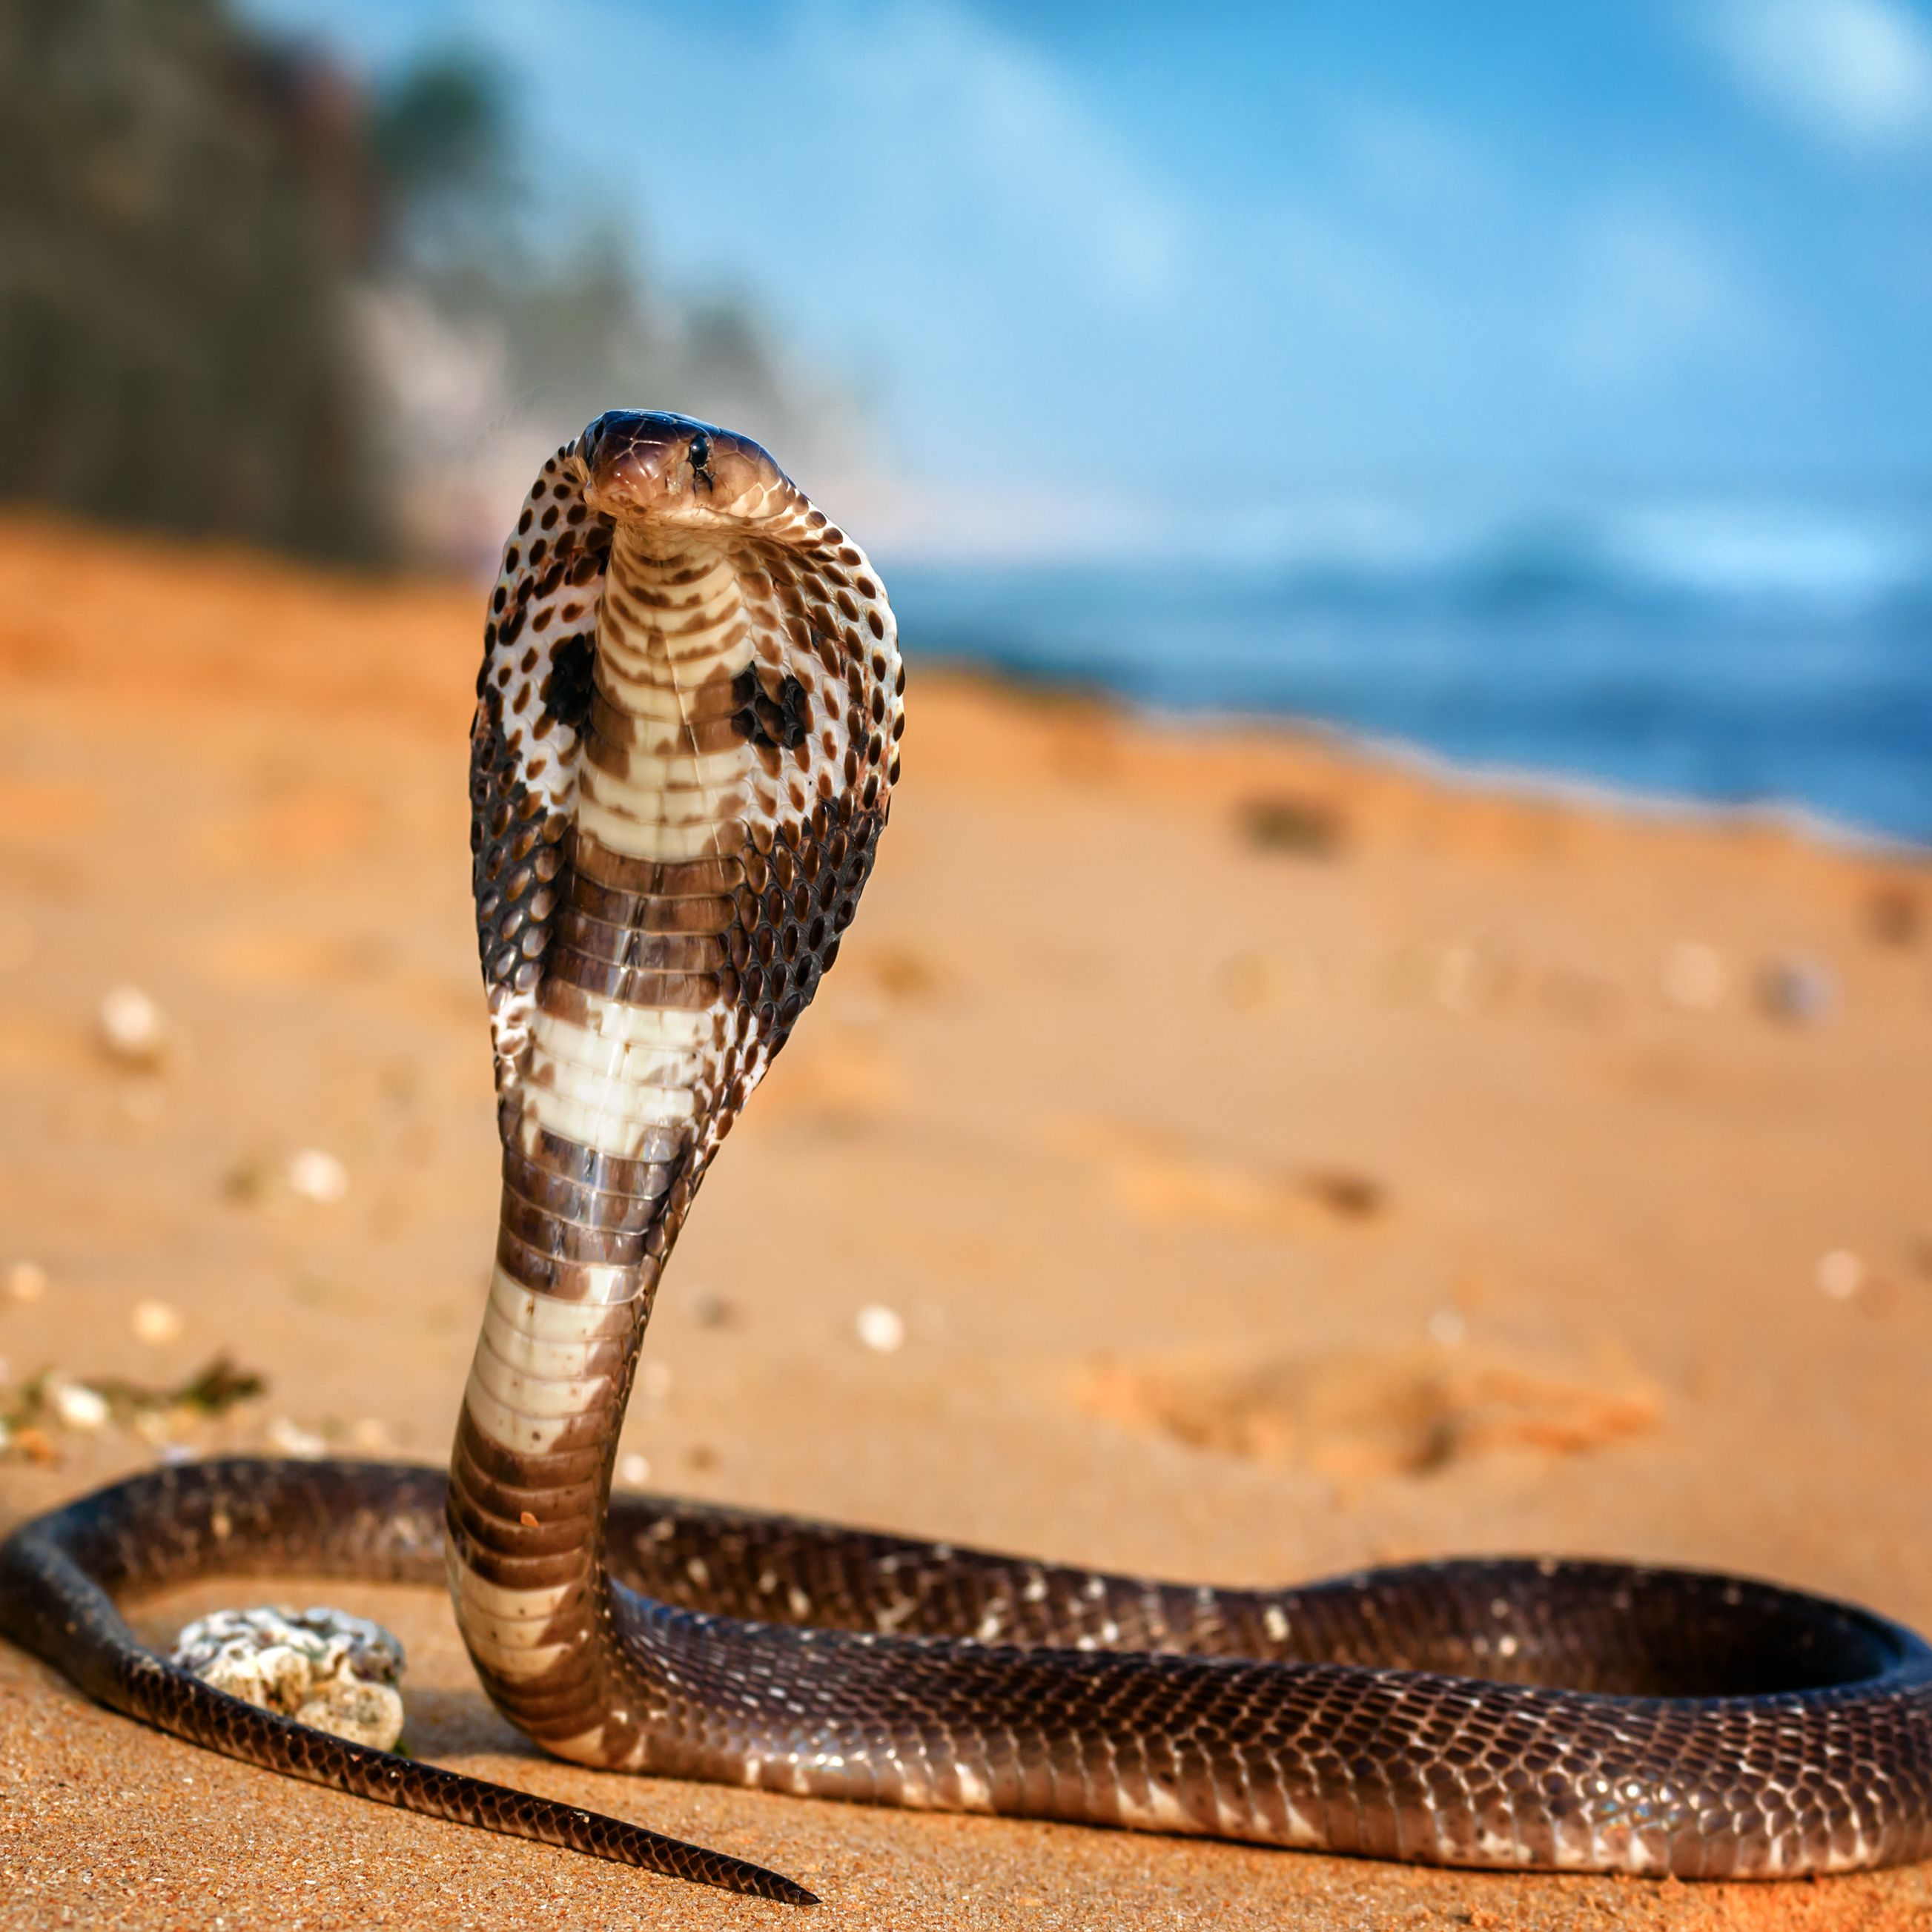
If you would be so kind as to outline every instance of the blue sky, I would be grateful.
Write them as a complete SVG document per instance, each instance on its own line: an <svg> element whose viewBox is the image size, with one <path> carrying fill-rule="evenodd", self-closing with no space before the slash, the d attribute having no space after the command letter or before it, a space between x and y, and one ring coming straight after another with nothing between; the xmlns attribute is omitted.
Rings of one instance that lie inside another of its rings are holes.
<svg viewBox="0 0 1932 1932"><path fill-rule="evenodd" d="M1916 0L1379 0L1374 6L860 0L668 7L622 0L247 0L254 18L317 35L373 70L454 43L494 56L512 81L536 186L562 200L592 196L635 230L646 262L682 288L748 295L787 341L867 394L892 466L935 489L1024 494L1075 475L1096 500L1182 496L1205 511L1322 490L1916 496L1932 482L1932 9Z"/></svg>

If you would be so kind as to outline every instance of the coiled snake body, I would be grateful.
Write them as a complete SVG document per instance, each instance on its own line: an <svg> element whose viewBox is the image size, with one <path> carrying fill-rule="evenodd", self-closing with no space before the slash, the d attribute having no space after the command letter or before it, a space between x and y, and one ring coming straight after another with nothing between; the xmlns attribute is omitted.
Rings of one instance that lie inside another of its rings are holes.
<svg viewBox="0 0 1932 1932"><path fill-rule="evenodd" d="M500 1091L504 1186L495 1268L449 1469L229 1460L139 1476L25 1526L0 1547L0 1627L105 1704L214 1750L384 1802L742 1891L808 1899L776 1874L621 1822L333 1738L225 1696L136 1643L115 1598L214 1570L448 1579L460 1628L488 1695L538 1744L584 1764L884 1803L1068 1819L1456 1864L1756 1877L1845 1870L1932 1856L1932 1648L1868 1612L1721 1576L1572 1562L1465 1561L1386 1570L1276 1593L1197 1588L1088 1573L814 1523L610 1492L616 1436L661 1271L711 1158L835 957L885 824L904 712L893 619L866 559L748 440L674 416L610 413L544 464L508 546L487 626L472 758L476 900Z"/></svg>

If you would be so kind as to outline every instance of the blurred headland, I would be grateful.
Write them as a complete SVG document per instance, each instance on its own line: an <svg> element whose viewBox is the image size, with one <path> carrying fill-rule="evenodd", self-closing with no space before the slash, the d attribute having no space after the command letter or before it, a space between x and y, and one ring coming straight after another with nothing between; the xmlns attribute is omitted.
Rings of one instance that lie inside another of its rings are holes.
<svg viewBox="0 0 1932 1932"><path fill-rule="evenodd" d="M436 50L380 82L360 77L325 42L252 28L218 0L79 0L55 7L14 0L0 14L0 496L181 533L232 537L319 558L485 572L530 476L553 448L615 399L675 397L683 411L727 421L807 458L839 452L857 434L856 412L835 387L795 368L746 307L722 293L687 300L652 286L628 233L593 201L538 220L527 206L503 72L461 50Z"/></svg>

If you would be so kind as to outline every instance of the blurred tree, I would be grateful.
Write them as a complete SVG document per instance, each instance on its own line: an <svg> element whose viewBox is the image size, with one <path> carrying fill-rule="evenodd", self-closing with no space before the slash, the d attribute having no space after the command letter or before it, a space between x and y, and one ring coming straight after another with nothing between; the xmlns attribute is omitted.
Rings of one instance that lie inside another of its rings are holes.
<svg viewBox="0 0 1932 1932"><path fill-rule="evenodd" d="M370 163L381 189L392 245L458 252L465 246L487 250L500 234L515 193L509 120L500 76L478 58L460 49L428 56L376 94L369 110L368 142Z"/></svg>
<svg viewBox="0 0 1932 1932"><path fill-rule="evenodd" d="M368 201L353 94L320 61L268 52L241 32L214 0L0 0L0 493L131 522L236 536L328 556L367 556L376 548L380 520L346 297L348 262L368 230Z"/></svg>

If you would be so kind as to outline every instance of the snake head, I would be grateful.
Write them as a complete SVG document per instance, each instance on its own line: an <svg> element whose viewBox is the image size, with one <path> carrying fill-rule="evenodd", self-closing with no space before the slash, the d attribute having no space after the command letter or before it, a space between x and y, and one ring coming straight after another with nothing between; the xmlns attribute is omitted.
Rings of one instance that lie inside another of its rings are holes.
<svg viewBox="0 0 1932 1932"><path fill-rule="evenodd" d="M671 412L607 411L590 424L578 440L574 455L584 467L586 500L591 508L622 524L662 527L689 536L714 529L722 535L736 534L782 514L800 500L795 487L765 449L748 437Z"/></svg>

